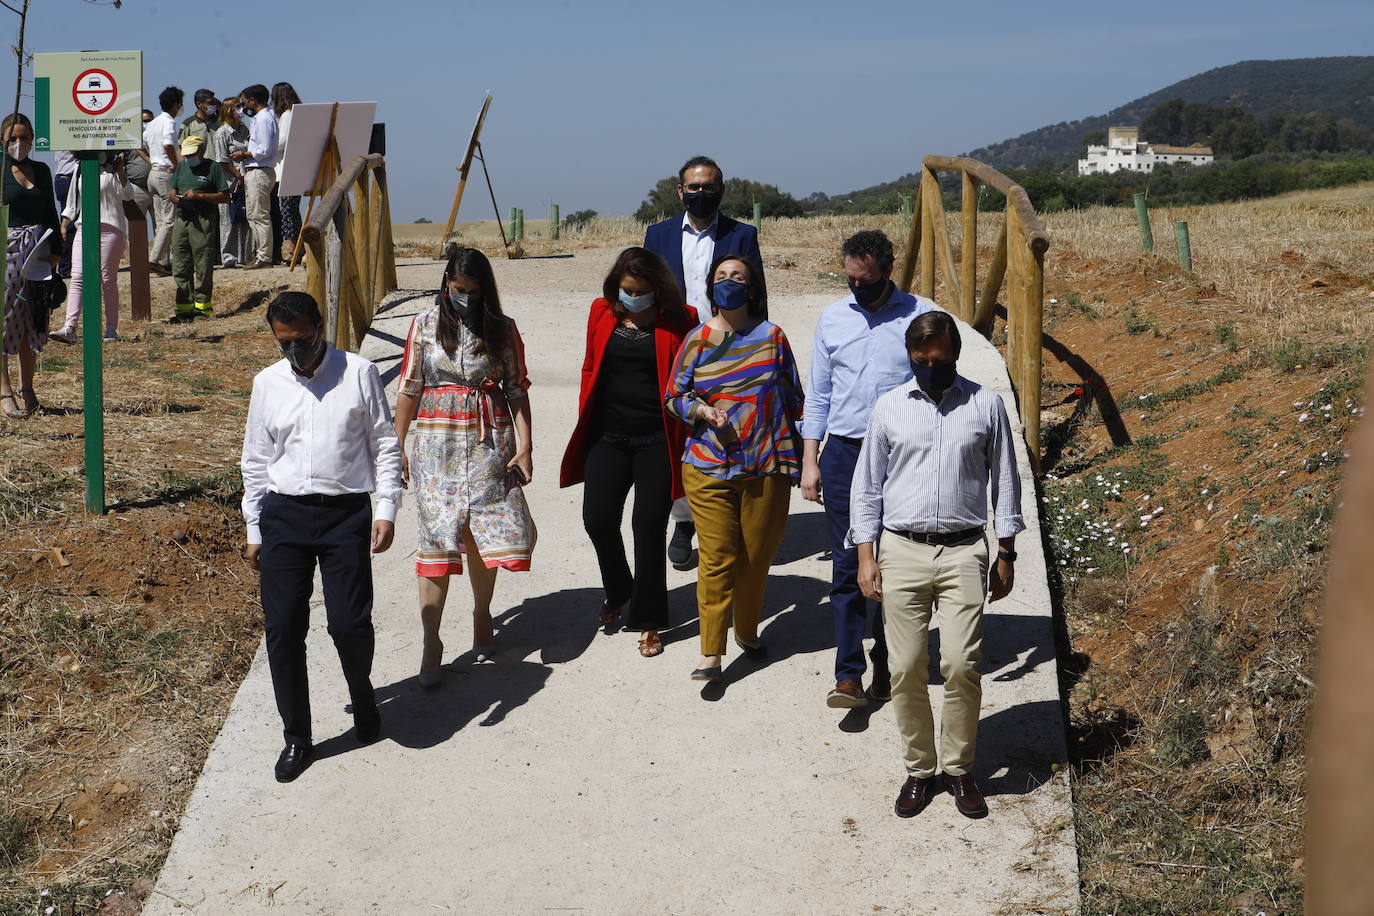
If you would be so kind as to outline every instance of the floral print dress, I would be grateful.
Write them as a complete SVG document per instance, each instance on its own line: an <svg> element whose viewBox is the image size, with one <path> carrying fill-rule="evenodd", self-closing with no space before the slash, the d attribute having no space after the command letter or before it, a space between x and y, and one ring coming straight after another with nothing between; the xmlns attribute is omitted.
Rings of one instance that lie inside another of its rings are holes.
<svg viewBox="0 0 1374 916"><path fill-rule="evenodd" d="M469 528L486 567L529 570L536 532L522 489L507 465L517 451L511 403L529 395L523 344L514 322L508 319L508 344L499 360L482 351L480 339L461 323L455 353L447 354L437 339L438 308L437 304L414 318L405 346L399 384L399 392L420 398L413 429L410 469L419 519L419 541L416 570L418 576L435 577L463 572L463 529Z"/></svg>

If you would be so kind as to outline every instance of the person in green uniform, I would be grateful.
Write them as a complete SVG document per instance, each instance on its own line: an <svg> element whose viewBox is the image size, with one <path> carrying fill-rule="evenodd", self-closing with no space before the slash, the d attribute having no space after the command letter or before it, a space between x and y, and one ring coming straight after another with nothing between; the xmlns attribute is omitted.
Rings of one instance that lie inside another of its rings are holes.
<svg viewBox="0 0 1374 916"><path fill-rule="evenodd" d="M220 103L211 90L199 88L193 96L196 109L193 115L183 121L179 130L178 142L183 141L192 135L200 137L205 141L207 151L212 149L212 137L217 126Z"/></svg>
<svg viewBox="0 0 1374 916"><path fill-rule="evenodd" d="M187 320L212 314L213 270L219 251L219 204L228 202L229 181L219 163L203 156L205 144L199 136L190 136L182 141L180 148L181 158L170 181L170 196L176 212L172 234L172 271L176 287L176 320Z"/></svg>

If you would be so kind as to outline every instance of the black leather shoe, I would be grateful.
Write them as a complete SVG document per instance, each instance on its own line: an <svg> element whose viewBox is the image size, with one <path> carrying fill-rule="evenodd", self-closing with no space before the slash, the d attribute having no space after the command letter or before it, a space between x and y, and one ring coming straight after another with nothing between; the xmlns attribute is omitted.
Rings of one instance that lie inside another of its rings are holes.
<svg viewBox="0 0 1374 916"><path fill-rule="evenodd" d="M743 642L736 636L734 639L735 644L739 647L745 657L752 661L761 661L766 660L768 656L766 648L761 638L756 645L751 646Z"/></svg>
<svg viewBox="0 0 1374 916"><path fill-rule="evenodd" d="M291 782L299 776L308 766L312 757L312 746L308 744L292 744L288 743L279 757L274 770L276 780L281 783Z"/></svg>
<svg viewBox="0 0 1374 916"><path fill-rule="evenodd" d="M987 816L989 810L972 774L966 774L958 776L946 774L945 779L946 785L954 796L956 806L960 813L970 818L981 818Z"/></svg>
<svg viewBox="0 0 1374 916"><path fill-rule="evenodd" d="M354 717L356 737L361 744L368 744L376 742L381 736L381 720L378 708L374 705L368 710L355 711Z"/></svg>
<svg viewBox="0 0 1374 916"><path fill-rule="evenodd" d="M696 532L694 524L690 522L678 522L668 545L668 559L675 569L682 570L690 569L692 565L692 540Z"/></svg>
<svg viewBox="0 0 1374 916"><path fill-rule="evenodd" d="M894 805L894 811L897 816L906 818L916 816L928 805L933 793L934 777L921 778L909 776L902 787Z"/></svg>

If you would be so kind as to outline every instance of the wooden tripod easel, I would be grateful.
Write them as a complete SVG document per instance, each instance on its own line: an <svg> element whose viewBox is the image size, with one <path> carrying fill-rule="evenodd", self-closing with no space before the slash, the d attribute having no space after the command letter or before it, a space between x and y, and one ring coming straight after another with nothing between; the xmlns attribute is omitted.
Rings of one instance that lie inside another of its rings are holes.
<svg viewBox="0 0 1374 916"><path fill-rule="evenodd" d="M457 216L474 157L481 163L495 212L496 222L501 233L503 248L507 247L507 242L492 184L480 143L480 134L493 97L488 94L479 113L462 162L458 168L460 179L441 240L440 257L446 257L446 250L454 231Z"/></svg>
<svg viewBox="0 0 1374 916"><path fill-rule="evenodd" d="M295 240L288 268L293 271L302 256L304 227L309 222L316 200L323 196L342 173L341 157L335 135L335 129L338 111L338 103L334 102L331 114L329 128L325 145L314 182L309 193L310 201Z"/></svg>

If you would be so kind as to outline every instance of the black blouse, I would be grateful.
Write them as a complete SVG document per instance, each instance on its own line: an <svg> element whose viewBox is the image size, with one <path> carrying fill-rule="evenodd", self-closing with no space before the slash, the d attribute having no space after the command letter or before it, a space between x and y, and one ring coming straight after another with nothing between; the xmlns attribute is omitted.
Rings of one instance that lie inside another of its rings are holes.
<svg viewBox="0 0 1374 916"><path fill-rule="evenodd" d="M654 332L618 326L607 342L600 369L594 410L600 432L631 436L641 436L663 431L663 396L658 380Z"/></svg>
<svg viewBox="0 0 1374 916"><path fill-rule="evenodd" d="M15 179L12 168L6 169L3 178L3 201L9 208L9 226L16 227L38 225L51 229L54 234L58 233L59 225L51 173L47 165L30 159L24 163L32 170L33 188L25 188Z"/></svg>

